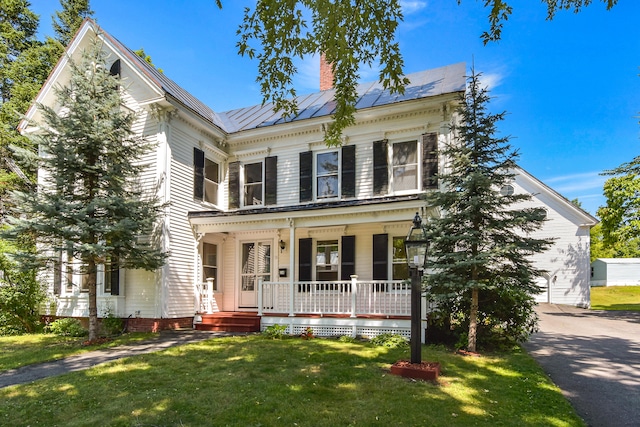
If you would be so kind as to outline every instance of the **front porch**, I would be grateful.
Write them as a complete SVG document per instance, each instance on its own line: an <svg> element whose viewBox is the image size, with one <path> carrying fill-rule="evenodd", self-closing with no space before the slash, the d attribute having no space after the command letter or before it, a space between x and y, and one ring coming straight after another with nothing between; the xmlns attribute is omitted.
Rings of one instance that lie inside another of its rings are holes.
<svg viewBox="0 0 640 427"><path fill-rule="evenodd" d="M258 281L257 298L257 315L260 320L259 327L261 331L272 325L279 324L288 326L287 334L298 335L311 326L316 336L334 336L347 335L355 337L372 337L385 333L394 333L410 338L410 283L406 281L359 280L355 275L350 281L302 281L276 282ZM201 321L196 323L196 327L203 327L217 311L216 295L205 287L200 289L198 305L200 309L198 317ZM241 312L220 313L217 317L226 314L237 317ZM424 330L427 309L423 308L422 317Z"/></svg>

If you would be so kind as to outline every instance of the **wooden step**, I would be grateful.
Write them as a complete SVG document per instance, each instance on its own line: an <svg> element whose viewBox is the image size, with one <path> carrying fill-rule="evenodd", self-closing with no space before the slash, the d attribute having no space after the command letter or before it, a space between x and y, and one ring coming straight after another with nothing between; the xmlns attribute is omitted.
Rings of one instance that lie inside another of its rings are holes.
<svg viewBox="0 0 640 427"><path fill-rule="evenodd" d="M257 313L245 312L219 312L212 314L201 314L202 322L194 324L196 330L234 332L260 332L260 317L257 316Z"/></svg>

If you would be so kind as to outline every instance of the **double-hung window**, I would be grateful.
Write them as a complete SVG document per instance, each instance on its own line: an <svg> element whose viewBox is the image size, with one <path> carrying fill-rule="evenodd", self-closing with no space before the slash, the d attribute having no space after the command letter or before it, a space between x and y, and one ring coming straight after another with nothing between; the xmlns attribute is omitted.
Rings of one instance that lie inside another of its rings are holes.
<svg viewBox="0 0 640 427"><path fill-rule="evenodd" d="M340 166L339 159L339 151L335 151L316 153L316 195L317 199L325 199L338 198L340 194L339 179Z"/></svg>
<svg viewBox="0 0 640 427"><path fill-rule="evenodd" d="M263 180L264 182L263 169L263 162L258 162L256 163L249 163L244 165L243 170L244 168L243 176L244 180L243 185L244 190L243 195L243 206L264 205Z"/></svg>
<svg viewBox="0 0 640 427"><path fill-rule="evenodd" d="M204 201L215 205L219 204L218 194L219 196L220 172L220 164L206 157L204 151L194 147L194 199Z"/></svg>
<svg viewBox="0 0 640 427"><path fill-rule="evenodd" d="M338 280L339 252L338 249L338 240L324 240L320 241L317 241L316 252L316 277L318 281L333 281Z"/></svg>
<svg viewBox="0 0 640 427"><path fill-rule="evenodd" d="M219 175L219 164L205 157L204 174L204 201L217 205L218 203L218 189L220 181Z"/></svg>
<svg viewBox="0 0 640 427"><path fill-rule="evenodd" d="M392 260L392 280L405 280L409 278L409 268L407 262L405 247L405 237L393 237Z"/></svg>
<svg viewBox="0 0 640 427"><path fill-rule="evenodd" d="M417 141L398 142L392 145L392 182L394 193L418 190L419 165L418 158L418 146Z"/></svg>
<svg viewBox="0 0 640 427"><path fill-rule="evenodd" d="M206 281L209 279L213 279L213 290L217 290L217 245L208 243L203 243L202 252L202 260L203 264L202 275L202 282Z"/></svg>

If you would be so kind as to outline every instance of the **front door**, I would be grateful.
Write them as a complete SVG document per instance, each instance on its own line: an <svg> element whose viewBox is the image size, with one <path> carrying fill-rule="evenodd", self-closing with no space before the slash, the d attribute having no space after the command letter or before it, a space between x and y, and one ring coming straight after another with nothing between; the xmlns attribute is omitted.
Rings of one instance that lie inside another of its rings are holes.
<svg viewBox="0 0 640 427"><path fill-rule="evenodd" d="M258 280L271 281L271 244L268 242L248 242L242 243L241 258L242 263L241 278L241 287L239 305L240 308L257 308Z"/></svg>

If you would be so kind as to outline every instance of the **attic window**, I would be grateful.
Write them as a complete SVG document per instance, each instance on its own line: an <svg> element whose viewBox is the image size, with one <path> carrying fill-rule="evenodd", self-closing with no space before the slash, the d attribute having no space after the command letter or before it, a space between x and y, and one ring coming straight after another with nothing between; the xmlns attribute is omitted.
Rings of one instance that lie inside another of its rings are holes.
<svg viewBox="0 0 640 427"><path fill-rule="evenodd" d="M502 187L500 190L500 194L504 196L510 196L514 194L514 187L511 185L508 184L503 186Z"/></svg>
<svg viewBox="0 0 640 427"><path fill-rule="evenodd" d="M121 63L120 59L118 59L111 65L110 70L110 75L119 78L121 77Z"/></svg>

